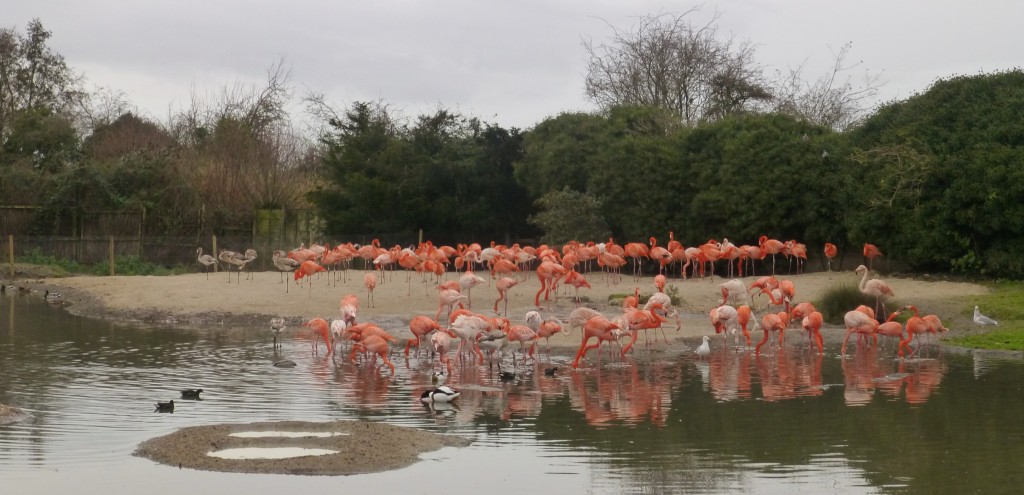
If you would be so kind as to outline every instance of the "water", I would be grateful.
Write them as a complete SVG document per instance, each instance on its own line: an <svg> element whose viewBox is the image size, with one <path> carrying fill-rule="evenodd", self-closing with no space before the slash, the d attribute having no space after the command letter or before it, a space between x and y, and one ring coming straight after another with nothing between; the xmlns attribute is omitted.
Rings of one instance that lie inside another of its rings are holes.
<svg viewBox="0 0 1024 495"><path fill-rule="evenodd" d="M396 376L313 353L307 341L289 336L276 356L267 329L136 329L72 316L33 297L7 296L0 301L0 403L19 406L34 415L31 420L0 426L0 479L5 494L73 492L103 495L176 492L200 485L205 493L270 493L328 489L340 492L478 494L482 492L588 494L647 493L1014 493L1024 482L1019 463L1024 457L1023 363L1016 360L984 359L926 349L920 358L899 363L891 347L874 352L857 348L843 361L831 347L821 359L790 339L785 350L757 357L716 347L707 361L696 361L690 353L649 353L641 347L626 361L588 356L579 372L569 371L569 354L542 355L539 366L560 365L554 378L536 371L515 384L502 384L486 366L455 369L454 386L464 392L456 406L432 411L415 400L430 385L430 361L396 359ZM397 471L351 476L303 476L212 473L161 465L130 455L140 442L187 426L279 420L372 420L473 438L469 448L447 448L423 455L423 461ZM204 388L202 401L180 400L181 388ZM154 402L176 398L174 414L154 413ZM271 362L282 357L295 360L295 368L274 368Z"/></svg>

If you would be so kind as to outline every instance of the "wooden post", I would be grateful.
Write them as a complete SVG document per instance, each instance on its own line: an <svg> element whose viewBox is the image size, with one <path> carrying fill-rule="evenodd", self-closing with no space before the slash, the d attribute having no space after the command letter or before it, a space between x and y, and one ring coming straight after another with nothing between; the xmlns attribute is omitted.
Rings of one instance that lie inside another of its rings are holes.
<svg viewBox="0 0 1024 495"><path fill-rule="evenodd" d="M418 244L416 245L421 245L423 242L423 230L421 227L418 232Z"/></svg>
<svg viewBox="0 0 1024 495"><path fill-rule="evenodd" d="M212 237L212 252L211 254L217 262L214 265L214 271L215 273L219 272L219 254L217 248L217 238L215 234Z"/></svg>
<svg viewBox="0 0 1024 495"><path fill-rule="evenodd" d="M13 234L8 234L8 244L9 266L9 273L11 278L13 279L15 275L14 260L14 238Z"/></svg>
<svg viewBox="0 0 1024 495"><path fill-rule="evenodd" d="M115 267L114 244L114 237L110 235L109 240L109 246L108 250L109 260L109 275L111 276L115 275Z"/></svg>

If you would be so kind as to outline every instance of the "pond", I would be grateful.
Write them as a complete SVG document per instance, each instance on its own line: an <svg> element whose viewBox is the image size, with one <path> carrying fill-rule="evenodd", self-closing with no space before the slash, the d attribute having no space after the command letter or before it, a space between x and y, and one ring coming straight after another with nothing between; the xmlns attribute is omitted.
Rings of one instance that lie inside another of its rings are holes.
<svg viewBox="0 0 1024 495"><path fill-rule="evenodd" d="M375 493L558 493L562 494L673 493L1008 493L1024 487L1024 393L1024 364L1015 359L988 359L926 347L918 358L901 362L893 358L893 345L876 350L855 346L844 361L834 345L820 358L793 336L782 350L756 355L717 346L705 361L690 352L656 353L639 348L624 360L589 355L577 372L570 369L571 351L542 352L536 365L520 369L520 380L503 384L487 366L456 366L452 382L463 394L453 407L430 409L416 400L431 385L431 360L396 358L396 375L365 366L312 354L308 341L289 337L275 354L267 328L143 329L76 317L35 297L7 295L0 302L0 403L18 406L33 414L29 420L0 426L0 476L6 493L72 493L107 495L172 492L197 487L208 493L254 493L371 490ZM472 438L472 445L427 453L420 462L398 471L350 476L317 476L230 474L182 469L131 456L139 442L189 426L281 420L368 420ZM154 413L154 403L177 398L173 414ZM203 388L202 400L180 400L182 388ZM270 363L283 357L297 362L294 368L276 368ZM560 366L553 377L541 372L547 366Z"/></svg>

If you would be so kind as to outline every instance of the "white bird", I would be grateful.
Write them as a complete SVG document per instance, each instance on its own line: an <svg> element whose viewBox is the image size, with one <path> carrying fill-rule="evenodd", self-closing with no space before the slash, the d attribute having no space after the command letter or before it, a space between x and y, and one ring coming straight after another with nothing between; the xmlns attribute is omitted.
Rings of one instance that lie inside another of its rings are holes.
<svg viewBox="0 0 1024 495"><path fill-rule="evenodd" d="M695 352L699 357L701 359L710 355L709 336L703 336L703 341L701 345L697 348Z"/></svg>
<svg viewBox="0 0 1024 495"><path fill-rule="evenodd" d="M440 386L432 390L424 391L420 398L421 402L428 404L446 402L452 402L462 394L447 386Z"/></svg>
<svg viewBox="0 0 1024 495"><path fill-rule="evenodd" d="M981 314L977 305L976 305L974 309L974 314L973 319L974 323L983 326L991 325L998 326L998 322L993 319Z"/></svg>
<svg viewBox="0 0 1024 495"><path fill-rule="evenodd" d="M285 321L283 317L273 317L270 321L271 330L273 334L274 340L274 345L276 349L277 343L278 335L282 333L285 329L286 325Z"/></svg>
<svg viewBox="0 0 1024 495"><path fill-rule="evenodd" d="M438 385L442 385L446 382L447 376L444 371L434 371L432 375L432 383Z"/></svg>

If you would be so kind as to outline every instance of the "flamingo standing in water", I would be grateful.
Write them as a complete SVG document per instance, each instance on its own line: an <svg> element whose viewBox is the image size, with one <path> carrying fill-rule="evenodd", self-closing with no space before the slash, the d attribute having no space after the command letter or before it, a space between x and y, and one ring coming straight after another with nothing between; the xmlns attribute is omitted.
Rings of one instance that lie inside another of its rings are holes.
<svg viewBox="0 0 1024 495"><path fill-rule="evenodd" d="M432 331L441 330L440 325L428 316L418 315L411 320L409 325L410 331L415 337L408 339L404 351L405 356L408 357L410 347L414 345L417 347L417 356L419 355L422 339Z"/></svg>
<svg viewBox="0 0 1024 495"><path fill-rule="evenodd" d="M764 334L764 338L755 346L755 354L759 356L759 348L769 340L770 332L779 332L779 339L780 349L782 348L784 340L784 333L789 321L789 314L784 312L778 313L770 313L766 314L762 317L761 324Z"/></svg>
<svg viewBox="0 0 1024 495"><path fill-rule="evenodd" d="M204 265L207 277L208 280L209 278L210 267L216 264L216 259L212 256L208 254L204 255L201 246L197 250L197 259L198 263Z"/></svg>
<svg viewBox="0 0 1024 495"><path fill-rule="evenodd" d="M303 326L311 328L314 332L314 341L312 344L314 353L318 351L318 340L322 337L328 350L327 353L328 357L333 351L331 341L329 325L327 321L321 318L314 318L302 324Z"/></svg>
<svg viewBox="0 0 1024 495"><path fill-rule="evenodd" d="M878 326L879 322L864 312L859 310L848 311L844 316L844 323L846 327L846 334L843 341L841 354L844 358L849 337L854 333L857 333L871 337L877 341L877 335L875 335L875 330Z"/></svg>
<svg viewBox="0 0 1024 495"><path fill-rule="evenodd" d="M621 326L608 320L603 316L596 316L586 321L583 327L583 335L581 345L577 353L572 366L574 369L578 368L579 361L583 358L590 349L597 348L605 341L613 342L617 342L619 337L622 335ZM589 340L595 337L599 340L596 343L588 345ZM600 356L600 348L598 352Z"/></svg>

